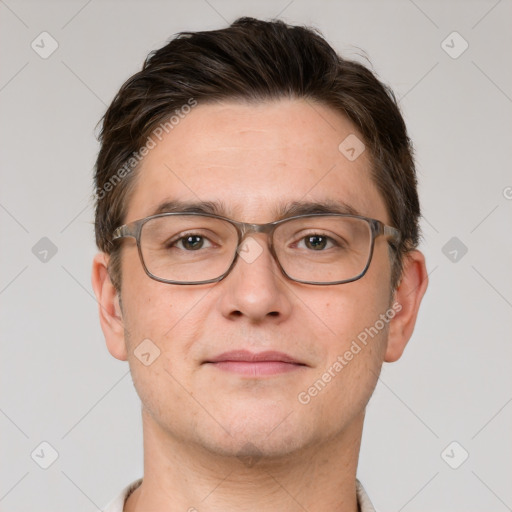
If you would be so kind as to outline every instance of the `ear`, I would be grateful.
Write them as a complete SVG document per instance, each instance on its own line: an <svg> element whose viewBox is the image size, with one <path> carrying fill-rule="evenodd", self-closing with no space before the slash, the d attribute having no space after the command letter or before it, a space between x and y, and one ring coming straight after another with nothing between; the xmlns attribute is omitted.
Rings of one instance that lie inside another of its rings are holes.
<svg viewBox="0 0 512 512"><path fill-rule="evenodd" d="M127 353L125 341L125 332L121 309L119 301L119 295L112 283L108 271L108 266L109 256L104 253L98 253L93 260L92 273L92 284L99 307L99 314L101 327L104 334L108 350L116 358L120 360L127 360Z"/></svg>
<svg viewBox="0 0 512 512"><path fill-rule="evenodd" d="M428 285L428 276L426 268L424 255L419 251L415 250L406 254L404 259L403 270L400 282L394 294L394 299L393 304L396 304L396 313L389 325L388 342L384 360L387 362L394 362L400 358L413 332L420 304Z"/></svg>

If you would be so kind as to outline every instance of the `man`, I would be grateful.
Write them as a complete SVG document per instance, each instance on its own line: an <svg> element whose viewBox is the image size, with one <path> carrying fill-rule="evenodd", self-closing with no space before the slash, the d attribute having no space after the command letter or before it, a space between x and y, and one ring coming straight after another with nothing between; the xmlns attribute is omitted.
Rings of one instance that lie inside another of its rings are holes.
<svg viewBox="0 0 512 512"><path fill-rule="evenodd" d="M374 510L356 475L365 408L374 389L383 362L397 361L411 335L427 281L424 257L417 249L419 208L411 146L394 97L365 67L339 57L320 35L306 28L242 17L225 30L181 34L148 58L142 70L124 84L104 116L96 174L96 241L101 251L94 260L92 279L107 347L115 358L128 360L136 389L141 399L144 439L144 477L126 488L107 510L111 512L172 511L367 511Z"/></svg>

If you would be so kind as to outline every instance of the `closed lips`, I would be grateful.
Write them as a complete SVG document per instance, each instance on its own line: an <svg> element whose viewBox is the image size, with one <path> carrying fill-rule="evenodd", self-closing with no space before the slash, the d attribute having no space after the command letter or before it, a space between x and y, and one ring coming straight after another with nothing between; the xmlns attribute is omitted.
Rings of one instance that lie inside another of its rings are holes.
<svg viewBox="0 0 512 512"><path fill-rule="evenodd" d="M204 361L213 367L226 372L250 378L254 378L265 377L288 373L308 366L285 353L273 351L268 351L257 353L244 350L226 352L210 360Z"/></svg>
<svg viewBox="0 0 512 512"><path fill-rule="evenodd" d="M284 353L275 351L267 351L258 353L254 353L244 350L232 351L223 353L215 357L204 362L209 363L214 363L230 361L237 362L246 362L250 363L265 362L271 361L308 366L303 363Z"/></svg>

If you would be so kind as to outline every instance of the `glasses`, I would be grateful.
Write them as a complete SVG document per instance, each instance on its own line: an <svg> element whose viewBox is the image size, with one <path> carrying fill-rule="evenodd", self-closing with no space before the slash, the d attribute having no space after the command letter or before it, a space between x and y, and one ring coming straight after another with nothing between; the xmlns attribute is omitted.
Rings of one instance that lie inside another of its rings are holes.
<svg viewBox="0 0 512 512"><path fill-rule="evenodd" d="M390 246L396 248L401 238L400 231L377 220L355 215L341 214L310 214L291 217L265 224L254 224L239 222L217 215L191 212L157 214L119 227L113 232L113 240L129 237L135 238L143 267L148 277L164 283L183 285L207 284L219 281L226 277L236 264L239 255L249 263L264 249L253 239L252 243L245 239L249 233L263 233L268 235L268 248L282 272L287 278L300 283L319 285L343 284L360 279L368 270L373 254L375 239L380 236L388 236Z"/></svg>

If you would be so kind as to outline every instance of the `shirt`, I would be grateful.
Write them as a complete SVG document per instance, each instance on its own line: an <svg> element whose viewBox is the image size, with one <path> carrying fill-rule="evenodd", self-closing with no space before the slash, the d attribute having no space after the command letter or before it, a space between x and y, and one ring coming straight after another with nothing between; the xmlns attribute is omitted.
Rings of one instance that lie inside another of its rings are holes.
<svg viewBox="0 0 512 512"><path fill-rule="evenodd" d="M124 505L126 500L133 491L142 483L142 479L138 479L123 489L119 496L111 502L103 512L123 512ZM360 482L356 479L356 490L358 506L360 512L376 512L369 498Z"/></svg>

